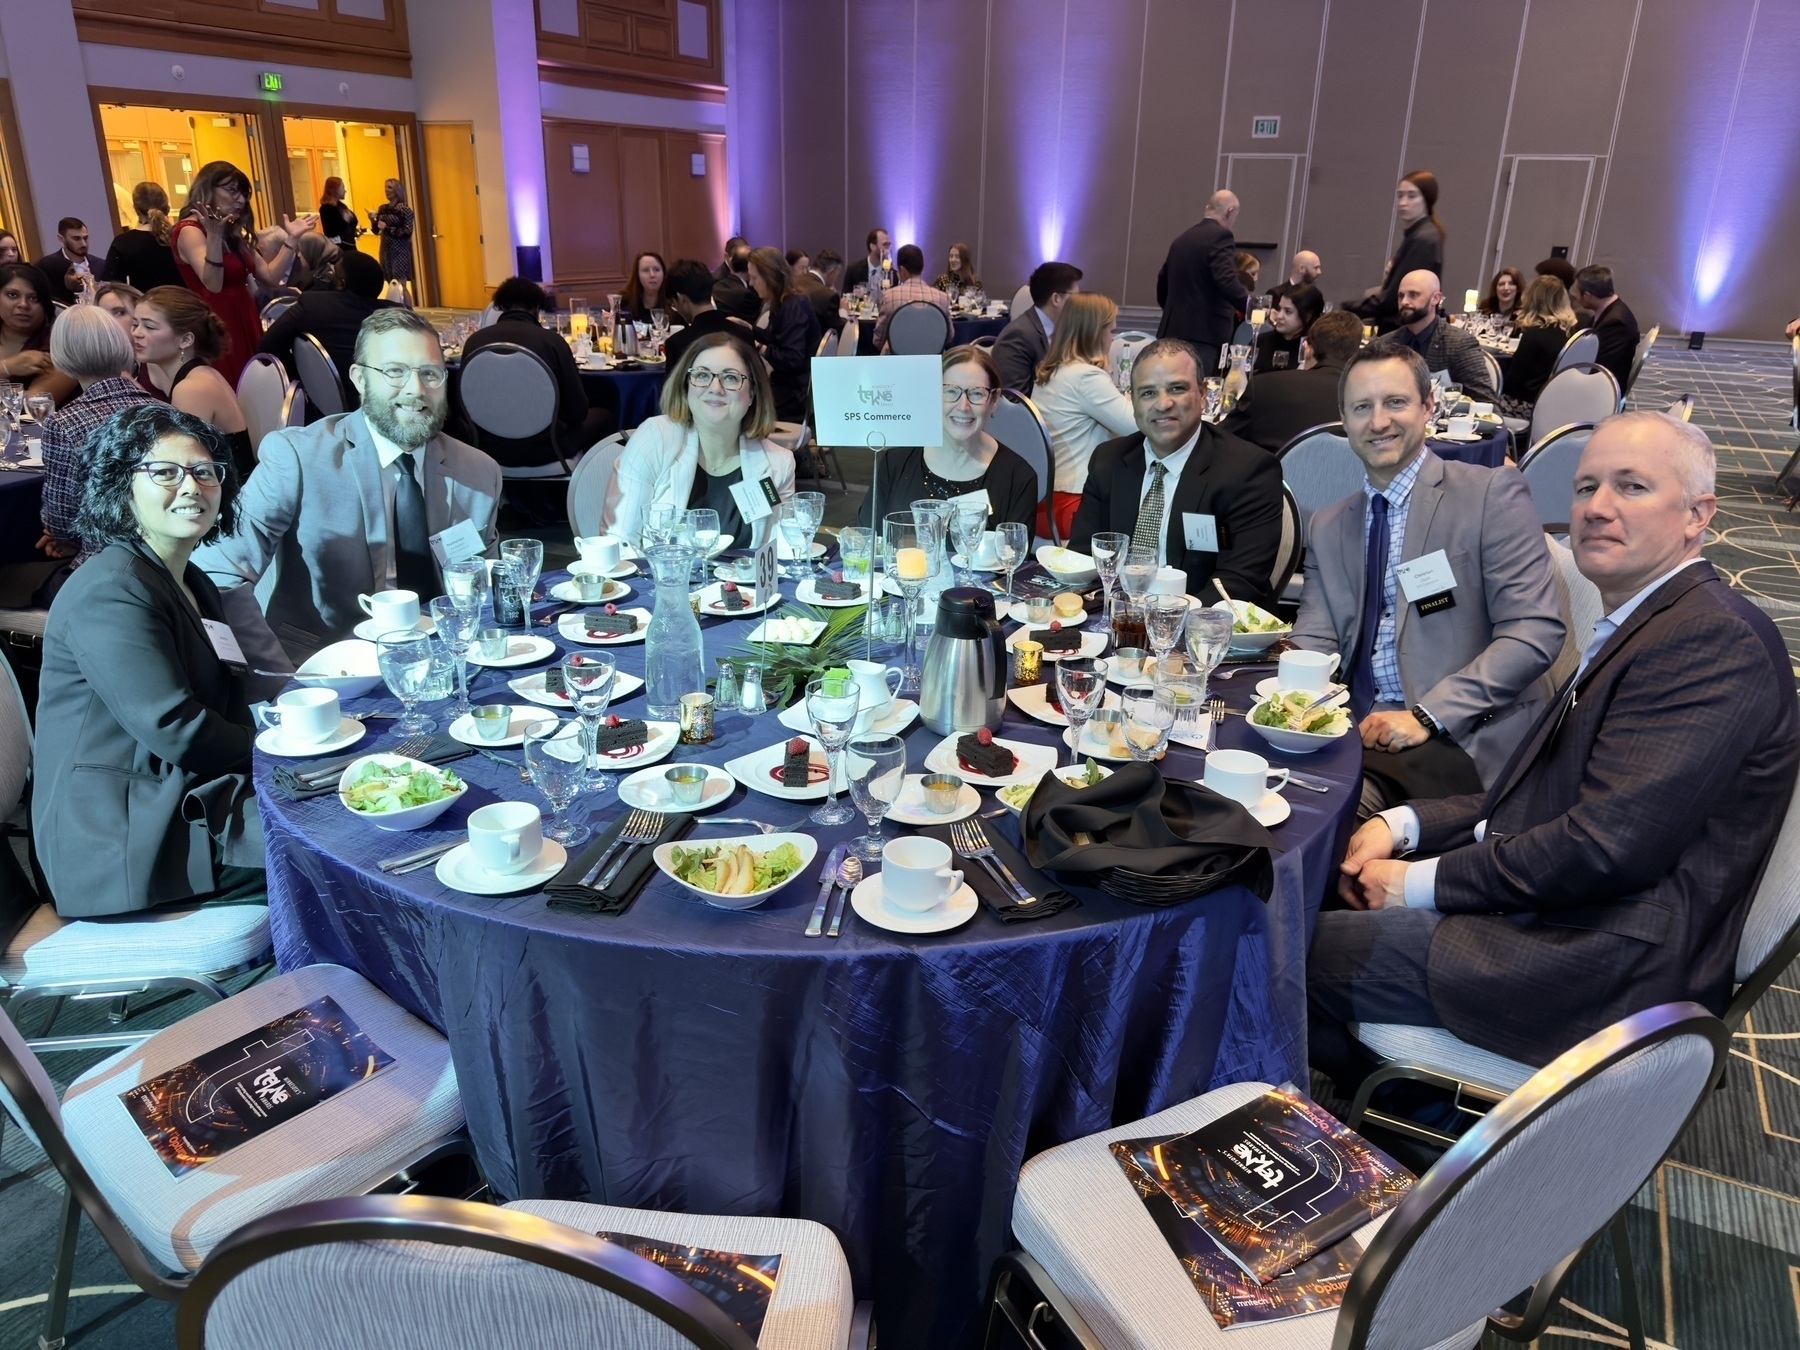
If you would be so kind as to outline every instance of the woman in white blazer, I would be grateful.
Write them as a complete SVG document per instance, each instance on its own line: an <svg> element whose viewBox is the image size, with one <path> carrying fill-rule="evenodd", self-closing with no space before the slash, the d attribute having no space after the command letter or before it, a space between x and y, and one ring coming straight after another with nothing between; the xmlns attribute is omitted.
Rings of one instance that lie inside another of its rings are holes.
<svg viewBox="0 0 1800 1350"><path fill-rule="evenodd" d="M1062 537L1067 538L1087 479L1090 456L1099 444L1137 430L1130 398L1116 387L1108 370L1117 306L1102 294L1078 292L1070 295L1057 322L1044 361L1038 368L1032 396L1050 435L1054 469L1053 506Z"/></svg>
<svg viewBox="0 0 1800 1350"><path fill-rule="evenodd" d="M731 485L769 479L780 501L792 499L796 465L791 452L766 440L776 421L772 391L764 364L742 339L727 333L711 333L690 344L666 380L661 399L662 415L645 420L631 435L617 466L618 506L605 530L641 546L653 511L711 508L719 511L721 535L732 534L736 548L757 548L769 539L780 515L778 506L746 526L740 506L730 491Z"/></svg>

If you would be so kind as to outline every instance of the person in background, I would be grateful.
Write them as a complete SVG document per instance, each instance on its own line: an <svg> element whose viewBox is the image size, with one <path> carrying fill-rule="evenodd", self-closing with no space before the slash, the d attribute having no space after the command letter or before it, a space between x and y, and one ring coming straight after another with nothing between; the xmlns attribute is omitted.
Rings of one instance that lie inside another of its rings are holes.
<svg viewBox="0 0 1800 1350"><path fill-rule="evenodd" d="M741 253L747 253L749 246L746 240L740 236L733 236L727 240L724 246L721 264L712 273L714 280L724 280L741 270L735 263Z"/></svg>
<svg viewBox="0 0 1800 1350"><path fill-rule="evenodd" d="M890 263L891 243L889 233L884 227L876 226L869 231L866 240L866 256L850 264L845 275L844 290L852 290L859 285L868 285L872 292L878 292L883 285L892 285L895 279Z"/></svg>
<svg viewBox="0 0 1800 1350"><path fill-rule="evenodd" d="M141 293L157 286L183 284L171 246L172 225L169 216L169 200L161 184L146 180L136 185L131 193L137 224L114 237L99 274L103 282L125 282Z"/></svg>
<svg viewBox="0 0 1800 1350"><path fill-rule="evenodd" d="M1316 287L1306 284L1283 286L1270 315L1270 327L1258 336L1253 372L1298 369L1300 362L1300 346L1312 326L1324 311L1324 297Z"/></svg>
<svg viewBox="0 0 1800 1350"><path fill-rule="evenodd" d="M0 264L0 378L24 384L27 394L50 393L61 407L79 392L75 381L55 368L49 350L55 315L48 284L42 271L31 264Z"/></svg>
<svg viewBox="0 0 1800 1350"><path fill-rule="evenodd" d="M249 282L250 292L260 311L277 298L296 298L300 289L290 281L299 265L299 241L292 241L294 247L288 248L290 242L284 230L279 225L256 230L249 240L255 253L271 270L271 279L266 281L260 276L253 275Z"/></svg>
<svg viewBox="0 0 1800 1350"><path fill-rule="evenodd" d="M712 303L716 309L741 322L748 328L757 329L763 320L764 303L746 276L740 276L735 273L713 282Z"/></svg>
<svg viewBox="0 0 1800 1350"><path fill-rule="evenodd" d="M839 293L843 290L844 270L844 262L842 256L833 249L824 249L814 254L811 271L813 275L833 291Z"/></svg>
<svg viewBox="0 0 1800 1350"><path fill-rule="evenodd" d="M939 275L933 284L939 290L948 293L953 285L958 291L980 290L983 284L974 269L972 253L967 245L961 242L952 244L948 251L946 272Z"/></svg>
<svg viewBox="0 0 1800 1350"><path fill-rule="evenodd" d="M557 332L544 327L539 316L555 308L554 299L537 284L522 277L511 277L493 292L492 305L498 313L494 322L471 335L465 342L462 357L465 367L473 353L497 343L509 343L529 350L543 360L558 386L557 446L570 461L614 429L614 416L603 407L591 407L571 347ZM558 465L547 431L534 438L516 440L480 435L479 446L502 466L515 468Z"/></svg>
<svg viewBox="0 0 1800 1350"><path fill-rule="evenodd" d="M1249 297L1260 294L1260 260L1248 252L1240 250L1234 253L1234 263L1239 283L1247 291L1245 304L1249 304ZM1244 312L1241 306L1238 311L1241 316Z"/></svg>
<svg viewBox="0 0 1800 1350"><path fill-rule="evenodd" d="M1205 375L1217 371L1221 347L1231 341L1239 312L1246 303L1249 293L1238 273L1233 228L1241 207L1236 194L1221 188L1208 199L1203 219L1173 241L1157 278L1157 303L1164 308L1156 336L1179 339L1196 348Z"/></svg>
<svg viewBox="0 0 1800 1350"><path fill-rule="evenodd" d="M65 305L75 305L79 300L87 282L92 276L92 265L89 255L89 230L79 218L63 217L58 223L59 248L37 260L35 264L47 279L52 299Z"/></svg>
<svg viewBox="0 0 1800 1350"><path fill-rule="evenodd" d="M1286 281L1290 286L1301 285L1317 285L1322 273L1322 263L1317 254L1309 250L1301 250L1294 255Z"/></svg>
<svg viewBox="0 0 1800 1350"><path fill-rule="evenodd" d="M857 523L879 530L882 522L871 515L877 497L882 514L907 509L912 501L928 498L951 499L985 489L990 510L987 529L1011 521L1034 530L1040 505L1037 473L1028 462L986 430L988 418L1001 393L1000 375L992 358L980 348L965 344L948 350L941 356L943 409L942 446L891 448L880 456L876 484L861 506Z"/></svg>
<svg viewBox="0 0 1800 1350"><path fill-rule="evenodd" d="M1033 391L1036 369L1046 355L1058 318L1067 299L1078 290L1083 271L1067 262L1054 261L1041 264L1031 274L1028 285L1033 307L1023 313L1013 315L994 343L991 353L1003 386L1028 395Z"/></svg>
<svg viewBox="0 0 1800 1350"><path fill-rule="evenodd" d="M648 324L652 322L651 312L656 309L668 309L666 265L661 255L653 251L644 251L637 255L622 290L621 306L626 316L635 322Z"/></svg>
<svg viewBox="0 0 1800 1350"><path fill-rule="evenodd" d="M1513 323L1519 334L1519 345L1505 371L1501 403L1506 416L1529 418L1536 400L1552 374L1556 362L1576 325L1575 316L1561 282L1553 276L1539 275L1525 289Z"/></svg>
<svg viewBox="0 0 1800 1350"><path fill-rule="evenodd" d="M790 276L795 289L806 295L812 305L823 335L827 331L841 331L845 321L841 313L841 298L838 292L825 278L818 267L796 267L791 260L796 250L790 250ZM831 256L836 262L841 271L841 261L834 252ZM801 254L803 261L807 255Z"/></svg>
<svg viewBox="0 0 1800 1350"><path fill-rule="evenodd" d="M384 186L386 200L382 206L370 214L371 227L380 237L380 259L385 278L401 283L410 295L414 274L412 238L415 226L414 210L407 204L404 186L398 178L388 178Z"/></svg>
<svg viewBox="0 0 1800 1350"><path fill-rule="evenodd" d="M359 229L355 213L345 204L346 186L342 177L332 176L326 179L323 185L318 214L320 232L344 251L355 250Z"/></svg>
<svg viewBox="0 0 1800 1350"><path fill-rule="evenodd" d="M1534 268L1534 275L1547 275L1556 277L1563 285L1570 298L1571 306L1575 313L1578 327L1590 327L1594 317L1591 311L1583 308L1576 286L1576 270L1566 257L1551 257L1539 262Z"/></svg>
<svg viewBox="0 0 1800 1350"><path fill-rule="evenodd" d="M1385 268L1383 282L1344 306L1373 324L1384 333L1401 325L1399 287L1406 276L1419 270L1441 276L1443 268L1444 229L1434 210L1439 197L1438 181L1431 172L1419 170L1404 175L1395 189L1396 218L1404 233Z"/></svg>
<svg viewBox="0 0 1800 1350"><path fill-rule="evenodd" d="M878 305L879 313L874 334L874 343L878 352L886 350L886 332L894 313L905 304L919 302L932 304L942 312L948 325L951 321L949 298L944 291L926 284L922 278L924 255L917 245L909 244L901 247L896 256L896 273L899 280L880 294Z"/></svg>
<svg viewBox="0 0 1800 1350"><path fill-rule="evenodd" d="M720 284L702 263L684 258L671 266L667 279L670 306L682 325L672 332L663 345L666 368L672 370L692 343L706 334L733 331L745 340L753 340L753 326L715 307L713 295Z"/></svg>
<svg viewBox="0 0 1800 1350"><path fill-rule="evenodd" d="M195 172L187 203L173 231L172 243L183 282L220 318L229 341L218 371L233 389L249 357L256 349L262 335L259 308L247 285L253 276L266 285L281 285L292 259L295 241L313 229L316 217L284 218L281 227L287 239L271 260L261 257L249 244L255 230L248 206L252 187L246 173L226 161L211 161Z"/></svg>
<svg viewBox="0 0 1800 1350"><path fill-rule="evenodd" d="M289 285L298 295L313 290L336 291L342 282L337 267L342 254L336 242L317 232L304 235L296 242L294 261L289 274Z"/></svg>
<svg viewBox="0 0 1800 1350"><path fill-rule="evenodd" d="M785 254L785 259L792 273L797 275L809 270L811 266L810 256L802 249L789 248Z"/></svg>
<svg viewBox="0 0 1800 1350"><path fill-rule="evenodd" d="M1577 272L1574 294L1576 302L1595 316L1589 324L1599 339L1599 350L1595 363L1611 371L1616 378L1621 396L1629 394L1632 365L1640 335L1637 321L1631 310L1617 294L1612 269L1594 264Z"/></svg>
<svg viewBox="0 0 1800 1350"><path fill-rule="evenodd" d="M1515 322L1526 288L1526 281L1518 268L1508 267L1496 272L1486 291L1478 300L1478 312L1499 317L1510 323Z"/></svg>
<svg viewBox="0 0 1800 1350"><path fill-rule="evenodd" d="M1343 366L1362 344L1362 321L1355 314L1339 309L1320 315L1301 342L1302 357L1296 368L1253 374L1246 391L1222 423L1225 430L1269 451L1278 452L1301 433L1340 420L1338 385Z"/></svg>
<svg viewBox="0 0 1800 1350"><path fill-rule="evenodd" d="M134 314L136 306L142 299L142 292L125 282L103 282L96 290L95 306L113 318L130 344L134 337Z"/></svg>
<svg viewBox="0 0 1800 1350"><path fill-rule="evenodd" d="M1130 398L1115 385L1110 369L1117 305L1098 293L1079 293L1068 296L1044 359L1036 373L1032 397L1050 435L1053 467L1052 507L1059 537L1068 539L1088 476L1090 457L1097 446L1116 437L1131 434L1136 425ZM1039 519L1036 534L1050 538L1049 521Z"/></svg>
<svg viewBox="0 0 1800 1350"><path fill-rule="evenodd" d="M751 252L749 278L768 315L767 328L758 331L758 340L763 343L771 369L771 380L777 420L801 423L806 415L812 357L820 344L820 326L810 298L793 287L784 258L774 247L761 247Z"/></svg>
<svg viewBox="0 0 1800 1350"><path fill-rule="evenodd" d="M1403 278L1397 293L1401 326L1389 333L1392 340L1422 356L1431 371L1447 371L1449 382L1460 386L1464 396L1474 402L1497 403L1498 391L1492 387L1490 370L1476 339L1464 329L1452 325L1438 317L1443 298L1439 278L1431 272L1415 271Z"/></svg>
<svg viewBox="0 0 1800 1350"><path fill-rule="evenodd" d="M22 258L21 250L17 238L11 231L0 230L0 265L20 262Z"/></svg>
<svg viewBox="0 0 1800 1350"><path fill-rule="evenodd" d="M747 528L730 489L735 484L769 480L781 502L793 498L796 465L791 452L767 439L776 422L772 389L763 364L748 341L730 333L709 333L693 341L672 368L661 394L661 414L648 419L633 431L616 468L619 496L615 514L604 529L641 546L652 510L716 509L722 530L753 550L771 539L779 511L763 515Z"/></svg>
<svg viewBox="0 0 1800 1350"><path fill-rule="evenodd" d="M385 283L379 263L368 255L352 250L340 253L332 271L341 285L332 288L315 284L273 320L258 346L259 352L277 356L292 378L298 377L293 357L295 340L303 333L318 339L342 378L350 367L356 340L364 320L374 311L391 306L381 298ZM346 389L347 406L353 410L357 405L354 385Z"/></svg>
<svg viewBox="0 0 1800 1350"><path fill-rule="evenodd" d="M214 366L230 341L222 322L200 299L183 287L163 287L148 292L134 310L134 349L154 389L179 410L201 419L214 428L230 449L241 478L247 478L256 465L246 420L232 387Z"/></svg>

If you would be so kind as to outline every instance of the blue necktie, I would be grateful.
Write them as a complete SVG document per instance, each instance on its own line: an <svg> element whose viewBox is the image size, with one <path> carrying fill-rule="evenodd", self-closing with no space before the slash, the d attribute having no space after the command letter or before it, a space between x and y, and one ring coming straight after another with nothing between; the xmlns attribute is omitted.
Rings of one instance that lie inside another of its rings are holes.
<svg viewBox="0 0 1800 1350"><path fill-rule="evenodd" d="M1389 553L1388 502L1384 495L1376 494L1369 501L1365 564L1365 585L1356 651L1351 667L1349 683L1353 715L1359 720L1371 710L1376 700L1376 682L1373 667L1373 658L1385 596L1385 582Z"/></svg>

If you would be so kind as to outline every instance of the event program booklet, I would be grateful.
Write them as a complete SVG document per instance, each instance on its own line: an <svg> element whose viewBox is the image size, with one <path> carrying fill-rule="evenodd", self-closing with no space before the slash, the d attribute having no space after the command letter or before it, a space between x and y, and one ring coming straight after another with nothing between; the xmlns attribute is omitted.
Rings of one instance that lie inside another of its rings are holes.
<svg viewBox="0 0 1800 1350"><path fill-rule="evenodd" d="M121 1094L124 1105L171 1174L178 1177L263 1134L372 1075L393 1062L329 996L273 1020Z"/></svg>
<svg viewBox="0 0 1800 1350"><path fill-rule="evenodd" d="M1296 1090L1276 1089L1194 1131L1174 1139L1125 1141L1132 1158L1171 1200L1182 1217L1192 1221L1255 1281L1263 1284L1309 1260L1396 1204L1415 1181L1412 1174Z"/></svg>
<svg viewBox="0 0 1800 1350"><path fill-rule="evenodd" d="M698 1247L685 1246L625 1233L600 1231L595 1235L662 1267L682 1279L723 1310L753 1341L759 1337L778 1279L781 1256L746 1255Z"/></svg>

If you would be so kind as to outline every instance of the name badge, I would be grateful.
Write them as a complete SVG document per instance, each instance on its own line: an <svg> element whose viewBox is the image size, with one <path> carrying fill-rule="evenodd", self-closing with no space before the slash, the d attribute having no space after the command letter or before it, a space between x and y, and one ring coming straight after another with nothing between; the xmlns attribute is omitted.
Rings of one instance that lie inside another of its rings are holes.
<svg viewBox="0 0 1800 1350"><path fill-rule="evenodd" d="M1220 551L1216 518L1213 514L1183 512L1184 545L1189 551L1216 553Z"/></svg>
<svg viewBox="0 0 1800 1350"><path fill-rule="evenodd" d="M248 662L235 634L228 624L217 620L202 619L202 624L218 658L226 664L247 667Z"/></svg>
<svg viewBox="0 0 1800 1350"><path fill-rule="evenodd" d="M948 499L948 503L953 516L964 507L980 506L986 515L991 515L993 510L991 500L985 487Z"/></svg>
<svg viewBox="0 0 1800 1350"><path fill-rule="evenodd" d="M1419 604L1421 613L1433 612L1437 609L1453 607L1454 599L1450 594L1458 585L1445 551L1440 549L1415 559L1398 563L1395 568L1397 582L1406 602ZM1426 604L1432 601L1442 601L1427 609Z"/></svg>
<svg viewBox="0 0 1800 1350"><path fill-rule="evenodd" d="M779 497L771 481L766 476L753 481L732 484L729 489L744 522L748 525L771 515Z"/></svg>
<svg viewBox="0 0 1800 1350"><path fill-rule="evenodd" d="M486 545L479 531L472 521L465 519L430 537L429 542L435 559L441 567L457 562L480 557L485 553Z"/></svg>

